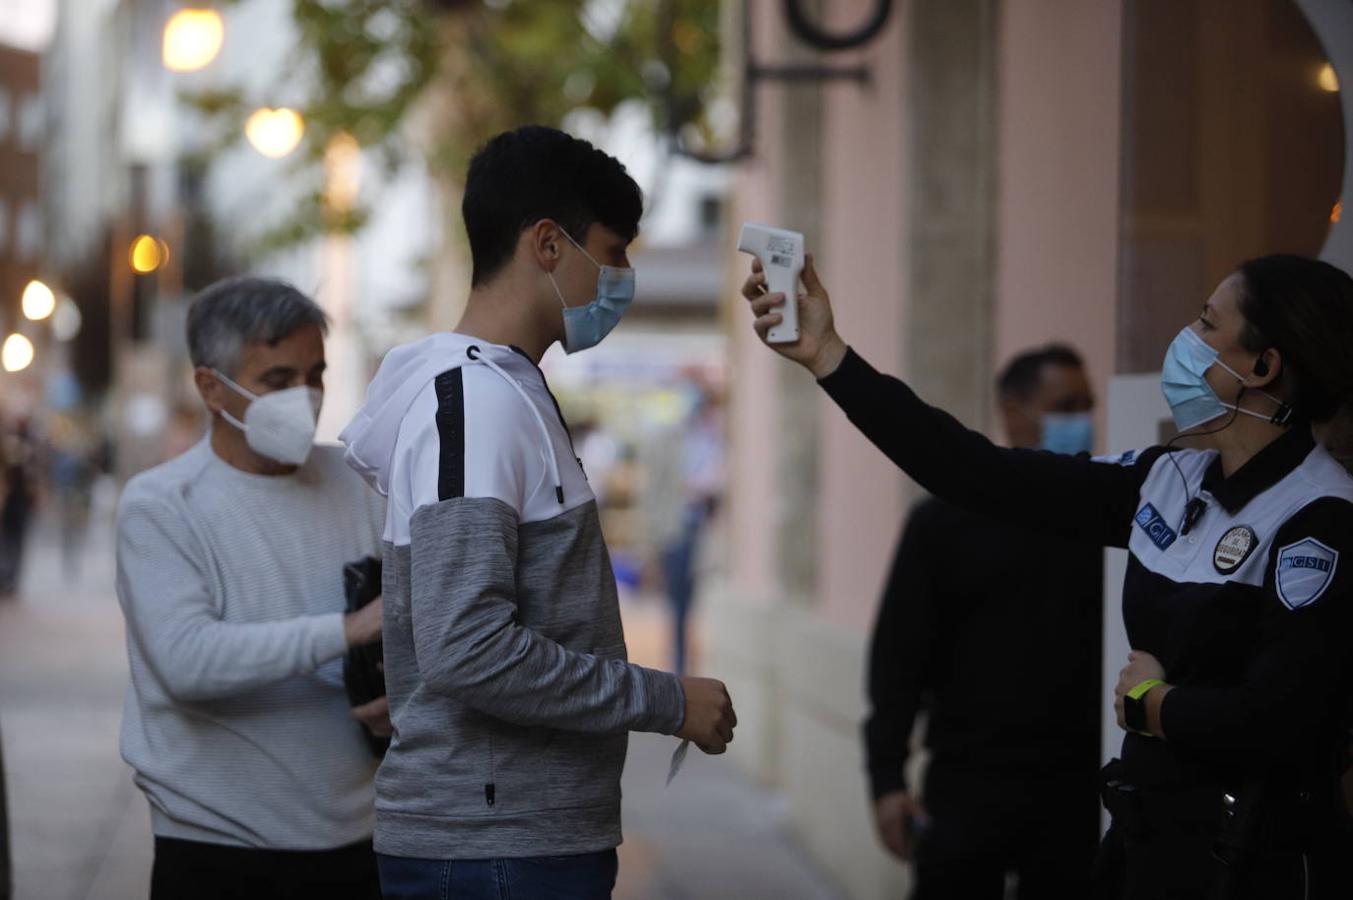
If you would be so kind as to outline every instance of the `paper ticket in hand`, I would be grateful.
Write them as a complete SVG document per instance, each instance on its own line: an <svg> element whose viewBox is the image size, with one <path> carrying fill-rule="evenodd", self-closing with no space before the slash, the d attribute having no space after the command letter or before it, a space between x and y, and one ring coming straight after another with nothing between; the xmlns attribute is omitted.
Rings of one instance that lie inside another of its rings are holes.
<svg viewBox="0 0 1353 900"><path fill-rule="evenodd" d="M666 783L669 786L680 770L686 758L691 741L688 739L682 741L673 753L667 778Z"/></svg>

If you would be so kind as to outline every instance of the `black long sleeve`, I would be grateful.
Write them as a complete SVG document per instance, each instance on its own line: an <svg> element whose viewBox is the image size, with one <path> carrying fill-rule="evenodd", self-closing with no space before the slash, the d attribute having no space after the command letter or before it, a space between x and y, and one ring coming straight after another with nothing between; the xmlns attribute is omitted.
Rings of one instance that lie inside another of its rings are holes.
<svg viewBox="0 0 1353 900"><path fill-rule="evenodd" d="M918 712L927 710L926 745L935 759L1017 777L1050 772L1091 774L1099 766L1102 550L1092 543L1033 534L930 497L915 506L897 548L873 635L869 665L870 712L863 729L873 797L908 787L904 772Z"/></svg>
<svg viewBox="0 0 1353 900"><path fill-rule="evenodd" d="M820 385L870 441L926 490L963 508L1027 529L1114 546L1126 546L1141 483L1160 451L1147 451L1121 465L1039 451L1000 448L980 433L968 429L950 415L921 401L901 380L879 373L851 349L835 372L820 381Z"/></svg>
<svg viewBox="0 0 1353 900"><path fill-rule="evenodd" d="M933 530L934 504L921 503L913 512L898 544L872 635L868 674L868 692L871 710L864 726L868 770L874 798L908 787L904 771L916 716L922 705L927 673L932 657L945 655L944 649L937 646L938 631L935 616L935 592L928 568L925 545Z"/></svg>

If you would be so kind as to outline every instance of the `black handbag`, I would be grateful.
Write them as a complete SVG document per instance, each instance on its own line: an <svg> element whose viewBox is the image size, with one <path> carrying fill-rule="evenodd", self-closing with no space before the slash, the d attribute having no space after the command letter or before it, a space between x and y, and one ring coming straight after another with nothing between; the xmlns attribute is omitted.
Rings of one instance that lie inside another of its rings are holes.
<svg viewBox="0 0 1353 900"><path fill-rule="evenodd" d="M381 640L372 643L350 648L345 658L343 670L344 683L351 707L358 707L385 696L386 690L383 672L383 646ZM351 614L366 606L382 594L382 559L375 557L368 557L344 566L343 572L346 612ZM363 728L374 755L383 757L391 739L373 734Z"/></svg>

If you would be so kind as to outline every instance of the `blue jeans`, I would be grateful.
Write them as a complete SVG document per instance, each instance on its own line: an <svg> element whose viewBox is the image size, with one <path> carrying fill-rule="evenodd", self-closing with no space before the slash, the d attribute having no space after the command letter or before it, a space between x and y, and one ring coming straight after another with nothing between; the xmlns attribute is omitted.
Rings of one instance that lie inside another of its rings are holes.
<svg viewBox="0 0 1353 900"><path fill-rule="evenodd" d="M378 855L381 888L385 900L609 900L618 875L618 858L615 849L585 855L510 859L468 860L434 860Z"/></svg>

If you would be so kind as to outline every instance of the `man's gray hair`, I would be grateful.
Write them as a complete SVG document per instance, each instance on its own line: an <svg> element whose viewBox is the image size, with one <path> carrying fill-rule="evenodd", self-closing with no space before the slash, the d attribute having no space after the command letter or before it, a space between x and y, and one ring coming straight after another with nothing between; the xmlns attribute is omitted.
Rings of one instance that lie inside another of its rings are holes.
<svg viewBox="0 0 1353 900"><path fill-rule="evenodd" d="M187 318L187 339L191 361L195 367L214 368L230 377L237 373L245 345L257 342L276 344L306 325L316 325L327 335L329 317L315 302L289 283L277 279L241 276L219 281L202 290L191 303Z"/></svg>

